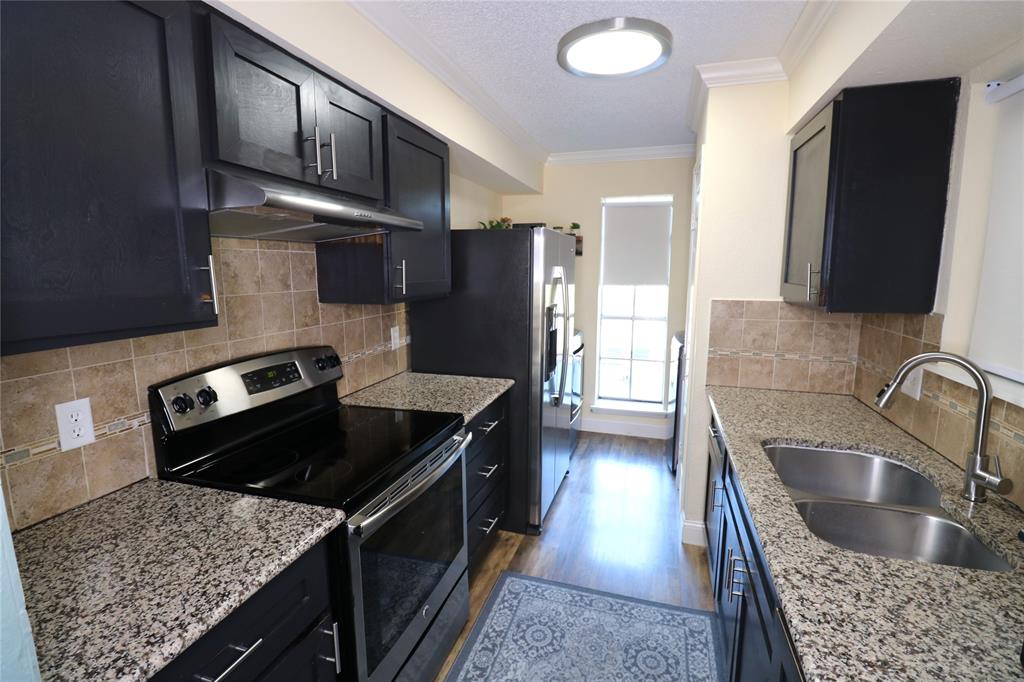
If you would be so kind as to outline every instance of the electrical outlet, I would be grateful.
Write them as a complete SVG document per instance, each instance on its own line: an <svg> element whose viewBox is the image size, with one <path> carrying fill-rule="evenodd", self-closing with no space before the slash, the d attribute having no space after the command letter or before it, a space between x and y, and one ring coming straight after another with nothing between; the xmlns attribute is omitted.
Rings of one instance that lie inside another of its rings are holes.
<svg viewBox="0 0 1024 682"><path fill-rule="evenodd" d="M921 396L923 379L924 367L918 367L909 374L901 386L901 391L916 400L919 400Z"/></svg>
<svg viewBox="0 0 1024 682"><path fill-rule="evenodd" d="M400 343L399 330L399 326L392 326L390 329L390 340L391 350L398 350Z"/></svg>
<svg viewBox="0 0 1024 682"><path fill-rule="evenodd" d="M55 409L57 418L61 450L65 451L86 445L95 441L94 425L89 397L55 405Z"/></svg>

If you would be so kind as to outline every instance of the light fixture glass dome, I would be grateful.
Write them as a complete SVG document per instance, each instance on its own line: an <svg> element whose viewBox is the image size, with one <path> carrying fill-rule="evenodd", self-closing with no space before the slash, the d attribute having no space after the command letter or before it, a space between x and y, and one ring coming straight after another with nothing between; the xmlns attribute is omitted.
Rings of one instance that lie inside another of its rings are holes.
<svg viewBox="0 0 1024 682"><path fill-rule="evenodd" d="M575 75L593 77L620 77L636 75L655 69L667 60L671 51L671 33L662 25L652 21L630 17L618 17L589 23L575 28L562 38L558 47L558 62L566 70Z"/></svg>

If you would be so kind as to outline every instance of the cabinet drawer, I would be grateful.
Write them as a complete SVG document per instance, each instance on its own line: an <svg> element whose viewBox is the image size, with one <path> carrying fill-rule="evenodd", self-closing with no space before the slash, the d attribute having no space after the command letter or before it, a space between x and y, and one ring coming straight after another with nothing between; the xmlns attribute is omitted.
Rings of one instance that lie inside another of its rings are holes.
<svg viewBox="0 0 1024 682"><path fill-rule="evenodd" d="M473 461L476 456L490 443L507 440L507 423L505 411L505 399L502 395L485 408L471 420L467 426L467 433L473 433L473 441L468 448L466 456L467 464Z"/></svg>
<svg viewBox="0 0 1024 682"><path fill-rule="evenodd" d="M334 625L331 616L325 616L304 638L289 649L259 678L260 682L335 682L337 675L336 660L340 652L335 650Z"/></svg>
<svg viewBox="0 0 1024 682"><path fill-rule="evenodd" d="M293 642L314 623L329 606L326 550L321 542L306 553L241 605L155 676L158 681L177 680L193 682L197 680L219 680L226 682L253 680Z"/></svg>
<svg viewBox="0 0 1024 682"><path fill-rule="evenodd" d="M507 449L502 442L494 441L486 444L483 450L476 453L473 459L467 462L466 468L467 510L471 516L494 488L505 480L506 472L506 457Z"/></svg>
<svg viewBox="0 0 1024 682"><path fill-rule="evenodd" d="M499 486L480 506L478 510L473 514L468 523L467 534L467 543L471 566L484 556L493 541L497 536L505 510L506 495L504 486Z"/></svg>

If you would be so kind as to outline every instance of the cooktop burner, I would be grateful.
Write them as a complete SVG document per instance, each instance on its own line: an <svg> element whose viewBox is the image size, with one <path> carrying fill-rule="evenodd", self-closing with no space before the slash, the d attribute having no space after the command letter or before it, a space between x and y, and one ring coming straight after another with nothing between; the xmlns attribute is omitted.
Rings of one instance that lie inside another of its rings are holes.
<svg viewBox="0 0 1024 682"><path fill-rule="evenodd" d="M247 492L344 508L407 469L427 453L422 447L442 433L457 431L459 420L457 415L376 408L337 406L336 408L229 452L180 475L188 481Z"/></svg>

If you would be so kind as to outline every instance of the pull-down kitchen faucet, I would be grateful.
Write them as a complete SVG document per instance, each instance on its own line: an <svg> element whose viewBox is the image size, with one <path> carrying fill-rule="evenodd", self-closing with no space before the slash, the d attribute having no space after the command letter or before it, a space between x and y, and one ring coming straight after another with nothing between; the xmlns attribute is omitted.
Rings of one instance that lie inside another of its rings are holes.
<svg viewBox="0 0 1024 682"><path fill-rule="evenodd" d="M983 370L971 360L954 354L942 352L927 352L908 358L897 370L892 379L877 394L875 402L879 408L885 409L895 393L911 371L924 364L936 362L945 362L958 366L967 372L975 382L978 394L978 401L975 418L974 441L973 451L968 454L965 466L965 476L962 497L973 502L985 502L987 489L1005 495L1012 487L1012 482L1002 476L998 457L986 455L987 435L990 416L992 391L990 383ZM987 469L990 459L992 466L991 472Z"/></svg>

